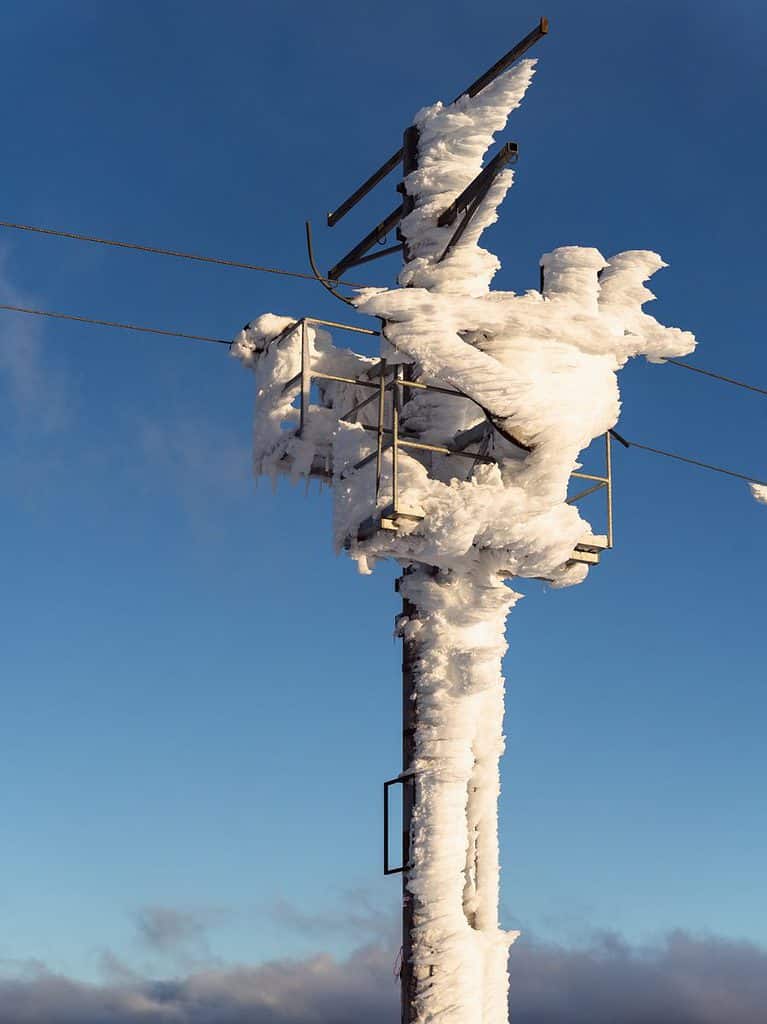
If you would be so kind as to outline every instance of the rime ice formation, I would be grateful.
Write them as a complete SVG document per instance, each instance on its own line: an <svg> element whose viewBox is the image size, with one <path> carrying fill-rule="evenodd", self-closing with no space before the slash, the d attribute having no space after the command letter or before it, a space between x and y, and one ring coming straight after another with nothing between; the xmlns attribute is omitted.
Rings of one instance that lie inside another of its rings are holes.
<svg viewBox="0 0 767 1024"><path fill-rule="evenodd" d="M754 483L749 484L752 495L757 502L767 504L767 486Z"/></svg>
<svg viewBox="0 0 767 1024"><path fill-rule="evenodd" d="M414 909L415 1010L419 1024L503 1024L507 1019L507 953L517 934L500 931L498 920L497 768L502 751L504 622L517 596L502 583L508 577L541 577L561 587L582 581L588 567L571 560L575 546L592 533L575 506L566 504L568 482L582 450L616 423L620 409L617 372L632 355L655 361L692 351L693 335L660 324L642 308L653 296L643 283L665 264L652 252L631 250L606 259L595 249L567 245L543 256L543 291L520 294L489 290L499 260L478 245L514 178L510 169L499 174L458 243L441 259L456 226L437 227L437 218L480 171L486 152L527 90L536 63L527 59L502 75L475 97L427 107L418 114L418 167L404 181L415 208L401 223L408 258L395 289L360 289L354 301L359 310L382 321L381 355L389 370L404 363L413 379L461 393L409 392L401 412L401 435L431 444L455 446L458 437L475 427L476 446L467 448L494 457L485 463L403 448L398 455L399 506L414 513L391 530L359 529L391 501L392 450L383 452L380 497L375 497L375 459L356 467L376 449L377 402L373 401L352 418L345 414L372 393L361 386L321 380L299 437L296 403L300 391L301 331L290 318L263 315L247 326L234 342L233 353L256 372L257 390L254 460L256 474L321 475L333 484L336 541L368 572L379 558L394 558L406 569L400 589L418 612L399 629L416 651L416 807L411 835L414 863L407 882ZM334 347L327 330L306 326L312 370L333 375L375 379L379 360Z"/></svg>

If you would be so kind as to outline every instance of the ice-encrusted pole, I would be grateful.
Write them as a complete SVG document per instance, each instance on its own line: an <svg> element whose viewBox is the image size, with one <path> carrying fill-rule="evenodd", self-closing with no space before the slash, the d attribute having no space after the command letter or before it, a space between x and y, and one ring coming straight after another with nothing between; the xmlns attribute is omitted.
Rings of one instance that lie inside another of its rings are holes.
<svg viewBox="0 0 767 1024"><path fill-rule="evenodd" d="M500 664L506 649L504 637L505 618L516 596L498 579L479 584L470 578L421 566L410 568L398 582L404 609L399 628L403 642L403 741L408 867L404 875L403 896L402 1016L404 1022L437 1021L447 1024L505 1021L508 991L507 956L517 933L501 931L498 920L499 880L497 801L500 789L499 760L503 752L504 685Z"/></svg>
<svg viewBox="0 0 767 1024"><path fill-rule="evenodd" d="M516 936L499 928L498 764L503 748L503 660L505 615L518 597L503 582L514 577L546 579L554 586L576 585L588 575L586 552L604 547L567 493L581 451L615 425L620 409L616 372L634 355L658 361L692 351L692 334L662 325L641 308L653 296L643 283L664 264L657 254L639 249L606 259L594 248L563 246L542 257L542 289L518 295L489 288L500 262L478 244L514 178L507 168L493 178L482 169L485 154L530 85L535 63L525 59L471 96L425 108L416 116L403 183L404 213L400 226L405 262L396 288L359 289L353 303L382 324L379 359L336 347L319 322L264 315L246 326L232 350L258 377L253 461L257 475L319 476L333 485L336 541L369 573L379 558L395 559L401 567L403 662L403 784L405 788L403 994L403 1024L507 1024L508 949ZM464 210L462 222L445 223L447 212L472 190L478 179L491 182Z"/></svg>
<svg viewBox="0 0 767 1024"><path fill-rule="evenodd" d="M403 603L398 628L402 641L402 773L403 784L401 1024L437 1019L447 1024L476 1020L501 1021L508 995L507 955L517 933L501 933L498 920L499 880L497 800L500 789L499 762L504 746L502 729L504 698L501 661L505 648L503 625L514 596L497 580L494 586L477 588L431 566L409 565L397 584ZM405 131L403 143L403 178L418 171L419 130L413 125ZM403 186L403 219L416 209L416 199ZM405 266L413 256L407 234L401 233ZM448 718L455 722L452 738L446 739L444 724ZM446 614L453 620L448 643L444 639ZM434 880L442 891L438 907L434 899ZM477 625L484 629L483 643L477 646ZM404 406L412 395L405 388L402 398ZM473 640L465 645L467 627Z"/></svg>
<svg viewBox="0 0 767 1024"><path fill-rule="evenodd" d="M410 565L397 585L402 598L402 789L403 842L402 847L402 949L400 965L400 1004L401 1024L409 1024L416 1019L419 992L432 969L431 965L415 964L414 959L414 929L417 917L417 903L409 888L411 868L416 854L413 839L413 823L418 793L416 784L418 721L417 680L419 657L419 646L412 630L404 630L405 623L415 622L418 618L418 605L408 596L407 575L427 571ZM403 179L418 169L418 129L413 125L406 129L403 139ZM415 207L415 202L403 186L403 216L409 215ZM407 238L398 232L403 248L403 259L406 265L411 255ZM411 396L406 392L402 397L406 402Z"/></svg>

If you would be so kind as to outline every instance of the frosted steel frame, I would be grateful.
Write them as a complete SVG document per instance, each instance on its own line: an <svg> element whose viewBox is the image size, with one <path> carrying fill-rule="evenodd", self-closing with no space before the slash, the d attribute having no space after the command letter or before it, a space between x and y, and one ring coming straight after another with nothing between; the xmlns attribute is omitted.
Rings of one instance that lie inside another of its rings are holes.
<svg viewBox="0 0 767 1024"><path fill-rule="evenodd" d="M375 498L377 504L380 494L384 453L391 448L392 456L392 483L391 502L373 520L369 520L360 527L360 540L371 535L377 529L396 529L398 520L420 520L424 516L401 508L399 504L399 450L405 449L466 458L478 463L498 464L499 460L482 452L422 442L400 435L400 407L404 389L430 391L471 401L485 414L485 410L470 397L454 389L407 379L402 364L395 364L390 370L384 358L367 371L368 377L358 378L326 373L312 369L307 325L320 325L369 336L382 336L380 331L313 317L305 316L293 322L268 343L267 348L280 343L301 329L301 363L299 373L284 385L285 390L300 383L299 425L297 433L300 437L310 413L311 386L314 380L326 380L371 390L371 395L356 404L338 419L347 422L361 410L378 399L378 425L359 424L364 430L376 433L376 449L351 467L353 473L376 459ZM568 504L575 504L587 496L604 489L607 532L604 538L596 536L577 544L572 560L598 565L600 551L614 548L614 534L612 450L612 431L605 432L605 475L572 471L571 478L592 481L593 485L566 499ZM389 426L386 426L386 392L392 395ZM325 476L317 471L312 471L312 475Z"/></svg>

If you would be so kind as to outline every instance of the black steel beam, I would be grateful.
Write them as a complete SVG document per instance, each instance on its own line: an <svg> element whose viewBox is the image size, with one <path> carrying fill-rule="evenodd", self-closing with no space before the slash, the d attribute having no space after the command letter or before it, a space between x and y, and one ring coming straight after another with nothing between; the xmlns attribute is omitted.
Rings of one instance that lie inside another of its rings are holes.
<svg viewBox="0 0 767 1024"><path fill-rule="evenodd" d="M349 197L335 210L327 214L327 223L330 228L337 223L366 195L382 180L398 166L402 160L403 150L400 148Z"/></svg>
<svg viewBox="0 0 767 1024"><path fill-rule="evenodd" d="M437 219L437 224L441 227L448 226L455 221L459 213L466 209L473 201L484 194L490 186L495 178L508 163L516 160L518 156L518 145L514 142L507 142L490 162Z"/></svg>
<svg viewBox="0 0 767 1024"><path fill-rule="evenodd" d="M517 60L549 31L548 18L542 17L538 26L474 82L457 96L456 100L464 95L475 96ZM399 164L403 156L403 148L400 148L351 195L333 211L327 214L327 224L331 227L338 223L345 215Z"/></svg>
<svg viewBox="0 0 767 1024"><path fill-rule="evenodd" d="M472 97L476 95L522 56L549 31L549 23L547 18L541 17L538 26L466 89L455 98L454 103L463 95Z"/></svg>
<svg viewBox="0 0 767 1024"><path fill-rule="evenodd" d="M446 258L453 248L460 240L477 210L482 200L486 194L489 186L486 186L475 198L467 209L464 217L451 237L437 262L440 263Z"/></svg>
<svg viewBox="0 0 767 1024"><path fill-rule="evenodd" d="M347 269L350 267L365 264L396 252L401 252L403 248L402 242L394 245L384 248L377 252L372 253L366 256L361 257L352 263L347 265Z"/></svg>
<svg viewBox="0 0 767 1024"><path fill-rule="evenodd" d="M627 449L632 445L624 438L613 429L609 429L609 435L616 440Z"/></svg>
<svg viewBox="0 0 767 1024"><path fill-rule="evenodd" d="M333 267L328 272L328 278L332 280L338 279L348 268L356 264L380 238L384 236L396 227L402 216L402 205L400 204Z"/></svg>

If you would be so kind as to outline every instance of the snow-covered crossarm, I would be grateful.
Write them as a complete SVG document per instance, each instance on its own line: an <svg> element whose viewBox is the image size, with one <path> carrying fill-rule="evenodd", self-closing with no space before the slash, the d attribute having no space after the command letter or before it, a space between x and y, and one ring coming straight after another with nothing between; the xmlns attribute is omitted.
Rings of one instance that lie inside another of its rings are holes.
<svg viewBox="0 0 767 1024"><path fill-rule="evenodd" d="M334 347L329 332L316 323L267 314L250 323L235 340L232 353L256 372L255 473L323 477L333 485L335 540L368 572L381 557L394 559L404 568L400 588L410 611L398 622L413 668L414 747L406 775L414 800L405 896L412 913L407 955L409 998L417 1024L504 1024L507 1018L507 950L514 938L498 925L498 762L502 751L504 622L517 597L502 581L510 577L542 578L562 587L582 581L611 539L582 519L572 489L610 488L609 433L620 413L617 373L635 355L657 362L691 352L696 342L690 333L660 324L642 308L653 297L644 282L665 264L654 252L630 250L605 259L595 248L567 245L541 257L542 290L518 294L490 290L499 259L478 244L513 181L513 171L503 168L456 219L442 215L480 174L488 148L526 92L536 63L525 59L473 96L425 108L417 116L416 168L405 177L401 232L406 260L396 288L360 289L353 304L381 324L380 347L374 356ZM606 470L582 473L580 454L602 435L608 438Z"/></svg>

